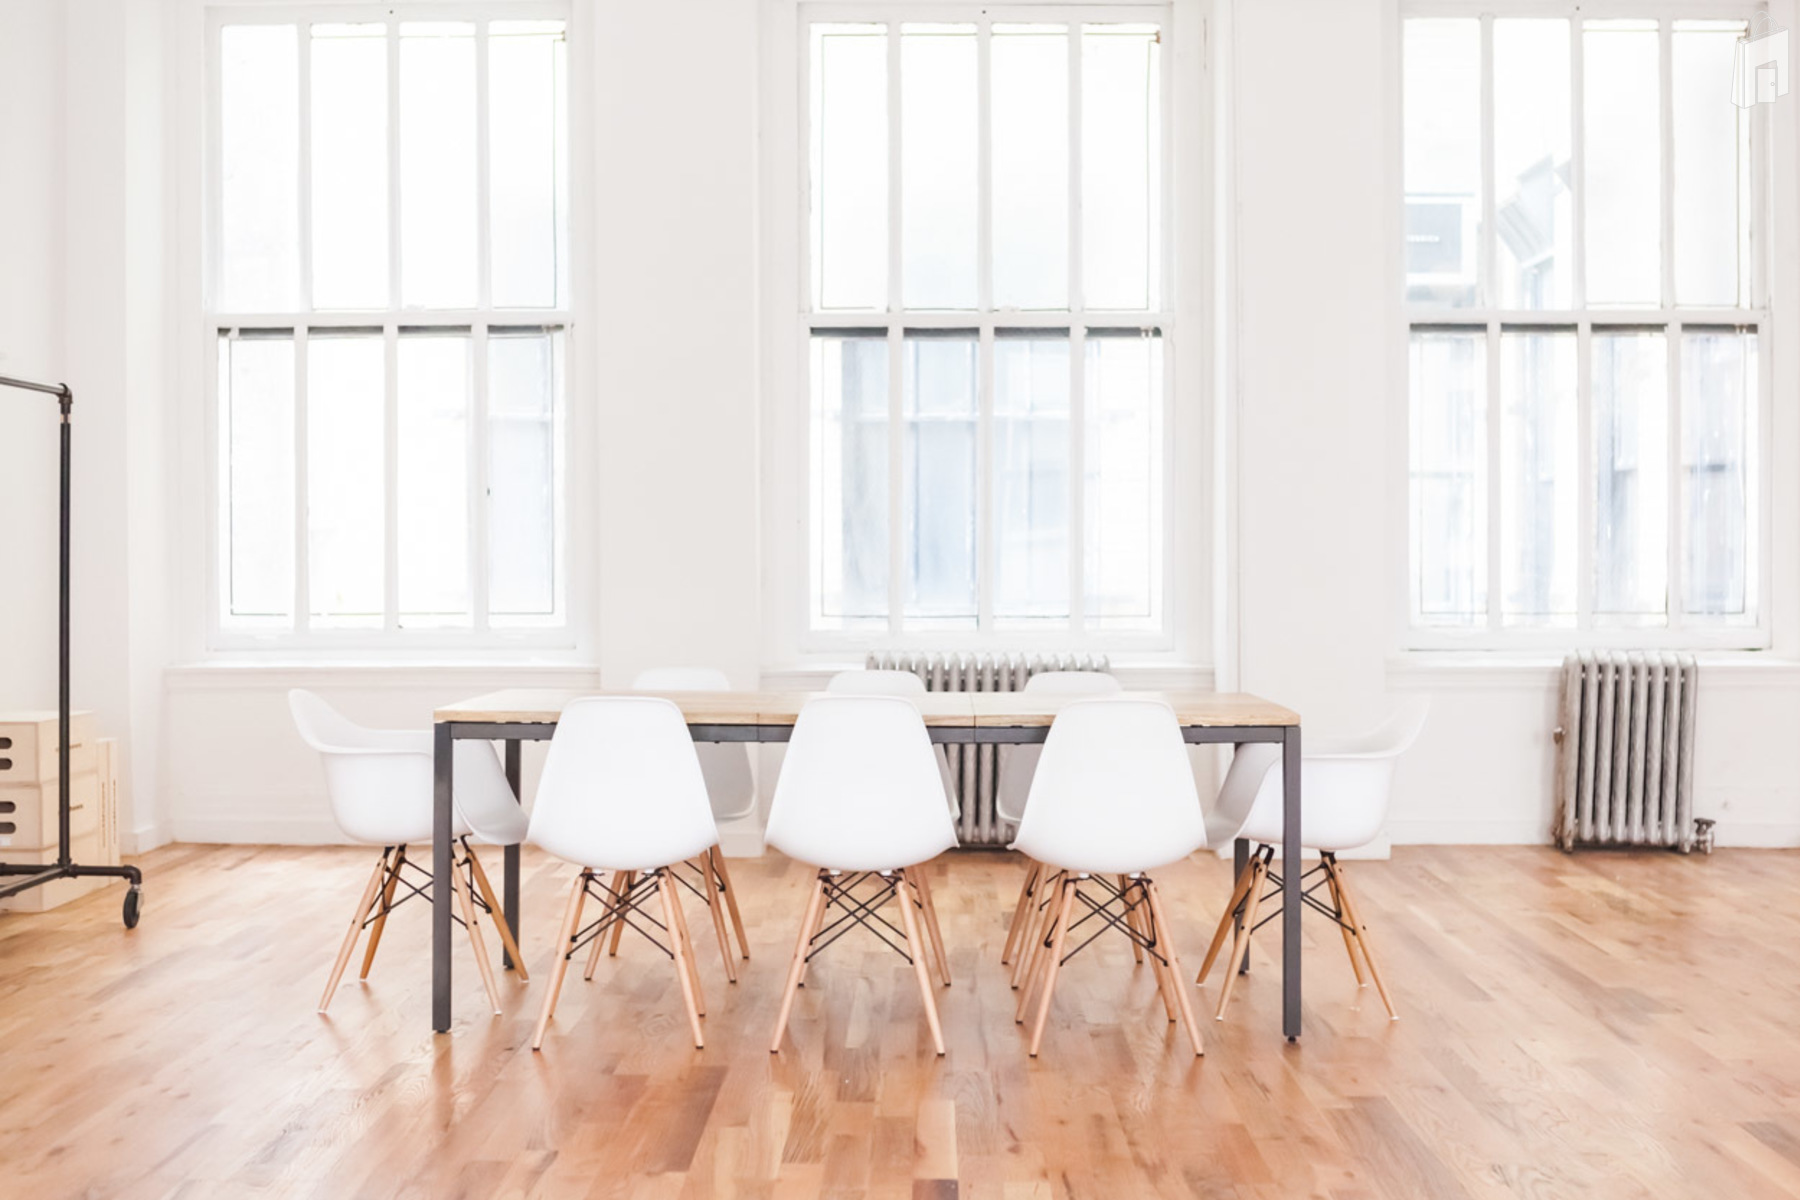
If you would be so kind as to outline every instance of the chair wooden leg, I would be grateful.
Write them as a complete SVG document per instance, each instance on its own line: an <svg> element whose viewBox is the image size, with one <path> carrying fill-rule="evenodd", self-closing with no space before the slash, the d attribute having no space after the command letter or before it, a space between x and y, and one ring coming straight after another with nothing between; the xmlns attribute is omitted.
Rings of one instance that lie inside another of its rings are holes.
<svg viewBox="0 0 1800 1200"><path fill-rule="evenodd" d="M704 1039L701 1021L704 1003L699 997L697 976L692 959L691 948L686 936L685 924L674 889L678 886L668 869L660 873L658 883L676 967L689 1017L696 1048L704 1048Z"/></svg>
<svg viewBox="0 0 1800 1200"><path fill-rule="evenodd" d="M771 1053L779 1053L787 1028L792 1006L806 962L806 958L817 922L819 910L824 902L824 881L816 876L800 928L796 947L790 967L771 1046Z"/></svg>
<svg viewBox="0 0 1800 1200"><path fill-rule="evenodd" d="M1049 957L1044 967L1044 977L1029 1048L1029 1055L1035 1058L1038 1054L1054 989L1058 977L1078 880L1065 878L1054 932L1049 950Z"/></svg>
<svg viewBox="0 0 1800 1200"><path fill-rule="evenodd" d="M1196 980L1197 985L1204 983L1228 935L1234 933L1236 928L1235 918L1248 893L1255 874L1257 863L1253 859L1234 882L1233 891L1204 958Z"/></svg>
<svg viewBox="0 0 1800 1200"><path fill-rule="evenodd" d="M1073 877L1063 872L1048 872L1039 886L1039 911L1035 918L1032 940L1018 967L1015 1023L1022 1024L1030 1011L1037 989L1043 978L1043 966L1056 932L1064 883L1074 881Z"/></svg>
<svg viewBox="0 0 1800 1200"><path fill-rule="evenodd" d="M594 872L594 876L608 899L600 901L603 919L617 909L617 889L626 874L622 872L614 872L609 883L602 872ZM591 944L583 972L583 981L592 981L603 952L610 940L610 930L597 933Z"/></svg>
<svg viewBox="0 0 1800 1200"><path fill-rule="evenodd" d="M453 890L465 924L475 955L478 969L495 1015L499 1015L503 1012L491 962L488 958L479 926L477 911L472 899L470 890L460 871L453 865L450 873Z"/></svg>
<svg viewBox="0 0 1800 1200"><path fill-rule="evenodd" d="M951 986L950 970L929 881L924 868L919 868L916 874L910 871L905 875L919 898L922 921L942 986L947 987Z"/></svg>
<svg viewBox="0 0 1800 1200"><path fill-rule="evenodd" d="M747 961L751 957L744 923L740 913L735 890L726 865L726 857L716 845L711 852L712 863L718 880L743 959Z"/></svg>
<svg viewBox="0 0 1800 1200"><path fill-rule="evenodd" d="M696 864L700 868L703 892L715 932L728 982L733 985L738 981L727 929L723 903L714 869L712 852L710 850L702 854Z"/></svg>
<svg viewBox="0 0 1800 1200"><path fill-rule="evenodd" d="M897 873L899 886L896 896L922 1002L936 1053L940 1056L945 1055L945 1045L935 1001L934 990L926 958L928 952L927 941L921 935L919 914L914 912L914 901L908 893L915 890L918 886L911 872L903 870Z"/></svg>
<svg viewBox="0 0 1800 1200"><path fill-rule="evenodd" d="M813 924L807 935L809 949L813 941L817 939L825 924L829 915L831 903L829 898L830 894L828 890L814 917ZM798 986L804 987L810 968L810 961L803 957Z"/></svg>
<svg viewBox="0 0 1800 1200"><path fill-rule="evenodd" d="M405 849L403 845L395 848L392 861L388 863L388 857L384 852L384 864L387 871L387 881L381 890L380 907L375 920L370 927L369 937L359 975L359 980L366 980L370 972L399 880L401 867L404 863Z"/></svg>
<svg viewBox="0 0 1800 1200"><path fill-rule="evenodd" d="M672 915L685 956L685 961L691 981L697 1011L702 1018L706 1012L706 1002L697 969L697 959L680 897L681 882L675 878L673 866L662 869L662 877L669 885L668 895L673 908Z"/></svg>
<svg viewBox="0 0 1800 1200"><path fill-rule="evenodd" d="M1036 948L1049 934L1064 873L1043 868L1036 882L1031 911L1027 914L1020 945L1016 951L1010 982L1012 988L1019 989L1026 985L1030 977L1030 966L1035 961Z"/></svg>
<svg viewBox="0 0 1800 1200"><path fill-rule="evenodd" d="M614 874L614 891L616 896L622 898L630 894L637 881L637 871L628 871ZM608 957L617 957L626 922L621 918L611 930L608 949Z"/></svg>
<svg viewBox="0 0 1800 1200"><path fill-rule="evenodd" d="M1141 877L1134 881L1138 892L1136 905L1132 910L1133 926L1151 945L1150 961L1167 1021L1172 1024L1178 1020L1177 996L1181 986L1165 957L1160 956L1158 941L1161 936L1149 904L1148 877Z"/></svg>
<svg viewBox="0 0 1800 1200"><path fill-rule="evenodd" d="M1014 909L1001 959L1002 966L1012 964L1017 945L1028 923L1027 917L1035 911L1033 904L1036 884L1042 867L1033 860L1027 864L1027 871Z"/></svg>
<svg viewBox="0 0 1800 1200"><path fill-rule="evenodd" d="M1240 973L1236 967L1247 954L1259 912L1268 872L1266 861L1260 857L1254 863L1244 922L1234 934L1229 962L1231 969L1226 970L1215 1014L1216 1019L1222 1020L1236 981Z"/></svg>
<svg viewBox="0 0 1800 1200"><path fill-rule="evenodd" d="M578 929L588 882L594 873L584 869L577 876L566 906L550 978L532 1043L533 1050L541 1050L548 1024L554 1011L573 951L571 943Z"/></svg>
<svg viewBox="0 0 1800 1200"><path fill-rule="evenodd" d="M1359 988L1366 987L1367 982L1355 940L1355 933L1349 926L1334 854L1322 854L1322 864L1325 871L1334 909L1338 914L1340 932Z"/></svg>
<svg viewBox="0 0 1800 1200"><path fill-rule="evenodd" d="M353 951L364 921L375 899L388 867L388 854L385 850L374 869L351 919L318 1007L320 1013L325 1013Z"/></svg>
<svg viewBox="0 0 1800 1200"><path fill-rule="evenodd" d="M1125 917L1128 927L1140 933L1145 932L1143 925L1139 920L1140 914L1127 903ZM1114 877L1122 899L1129 896L1129 881L1125 875L1121 874ZM1131 946L1135 963L1141 965L1144 961L1144 951L1135 939L1131 939Z"/></svg>
<svg viewBox="0 0 1800 1200"><path fill-rule="evenodd" d="M1177 1000L1183 1022L1187 1028L1196 1056L1205 1055L1202 1039L1186 989L1179 986L1180 966L1172 935L1172 928L1168 922L1159 891L1153 881L1146 878L1143 882L1150 907L1151 924L1154 931L1154 942L1166 956L1166 975Z"/></svg>
<svg viewBox="0 0 1800 1200"><path fill-rule="evenodd" d="M1341 867L1334 864L1339 894L1350 922L1354 928L1357 945L1361 950L1370 975L1392 1020L1397 1020L1398 1016L1371 952L1366 926L1363 922L1353 900Z"/></svg>
<svg viewBox="0 0 1800 1200"><path fill-rule="evenodd" d="M505 953L513 964L517 979L521 982L530 982L525 963L503 909L474 850L465 840L463 844L475 883L492 916Z"/></svg>

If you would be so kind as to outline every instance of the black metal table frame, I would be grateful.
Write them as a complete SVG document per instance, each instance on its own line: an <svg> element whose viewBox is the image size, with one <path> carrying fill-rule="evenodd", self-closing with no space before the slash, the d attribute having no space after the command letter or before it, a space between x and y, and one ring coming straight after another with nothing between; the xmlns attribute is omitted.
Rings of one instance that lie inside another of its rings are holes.
<svg viewBox="0 0 1800 1200"><path fill-rule="evenodd" d="M1301 805L1301 731L1299 725L1223 726L1184 726L1184 741L1193 744L1273 743L1283 747L1282 929L1283 1033L1291 1043L1301 1034L1301 882L1303 874L1299 836ZM556 722L489 722L444 720L434 727L434 877L445 881L451 874L453 767L453 740L503 741L506 776L516 799L520 796L521 741L550 739ZM448 886L432 890L432 1027L437 1034L450 1031L452 1020L452 898ZM958 726L928 726L933 743L1021 744L1045 741L1048 726ZM695 742L780 743L790 740L792 724L694 724L689 727ZM520 941L521 923L519 846L505 846L502 909L516 942ZM1234 845L1234 878L1241 876L1248 859L1248 843L1240 837ZM1237 969L1248 970L1248 954Z"/></svg>

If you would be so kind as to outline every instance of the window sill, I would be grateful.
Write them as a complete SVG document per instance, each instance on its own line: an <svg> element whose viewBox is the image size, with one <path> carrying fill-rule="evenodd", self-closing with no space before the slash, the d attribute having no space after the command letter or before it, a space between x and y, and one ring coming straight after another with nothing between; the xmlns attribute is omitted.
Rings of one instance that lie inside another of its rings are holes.
<svg viewBox="0 0 1800 1200"><path fill-rule="evenodd" d="M288 657L222 658L165 667L164 684L171 693L217 690L277 690L297 686L382 688L392 690L454 688L475 692L507 686L599 687L600 670L597 664L535 660L466 658L460 661L427 661L396 658Z"/></svg>
<svg viewBox="0 0 1800 1200"><path fill-rule="evenodd" d="M1553 683L1561 669L1564 653L1541 651L1454 651L1412 650L1390 655L1386 662L1386 678L1390 687L1402 690L1513 687L1537 688ZM1800 682L1800 660L1764 650L1716 650L1696 649L1676 652L1694 654L1705 682L1724 682L1734 686L1768 686L1791 687Z"/></svg>

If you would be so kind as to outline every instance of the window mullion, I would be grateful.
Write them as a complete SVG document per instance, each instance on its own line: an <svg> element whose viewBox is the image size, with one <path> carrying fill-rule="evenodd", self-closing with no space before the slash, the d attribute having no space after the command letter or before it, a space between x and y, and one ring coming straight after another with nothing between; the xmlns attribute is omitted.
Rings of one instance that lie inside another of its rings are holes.
<svg viewBox="0 0 1800 1200"><path fill-rule="evenodd" d="M492 308L491 253L491 206L489 88L488 23L484 19L475 24L475 116L477 236L477 304L484 313Z"/></svg>
<svg viewBox="0 0 1800 1200"><path fill-rule="evenodd" d="M399 153L400 54L397 24L391 18L387 24L387 109L388 239L388 304L392 310L401 308L401 277L400 218L401 207Z"/></svg>
<svg viewBox="0 0 1800 1200"><path fill-rule="evenodd" d="M1488 322L1486 351L1487 491L1487 528L1486 545L1487 577L1487 623L1491 632L1499 632L1502 622L1502 565L1501 542L1502 504L1504 491L1500 473L1501 457L1502 403L1500 382L1501 326L1497 318Z"/></svg>
<svg viewBox="0 0 1800 1200"><path fill-rule="evenodd" d="M1071 317L1069 359L1070 430L1068 491L1069 609L1071 630L1078 636L1085 632L1085 394L1085 326L1075 316L1083 311L1081 256L1082 252L1081 26L1077 23L1069 25L1068 104L1069 153L1068 158L1068 285Z"/></svg>
<svg viewBox="0 0 1800 1200"><path fill-rule="evenodd" d="M1682 519L1684 486L1682 470L1683 404L1681 380L1682 328L1680 322L1672 322L1667 326L1666 443L1668 491L1667 500L1667 597L1668 627L1673 631L1686 626L1683 592L1682 556L1690 533Z"/></svg>
<svg viewBox="0 0 1800 1200"><path fill-rule="evenodd" d="M488 471L489 407L488 326L485 321L475 325L472 331L472 403L466 444L469 457L467 478L472 482L469 508L470 534L468 540L470 597L472 626L477 631L487 631L490 622L489 539L489 488Z"/></svg>
<svg viewBox="0 0 1800 1200"><path fill-rule="evenodd" d="M1570 99L1571 127L1571 303L1578 312L1586 308L1585 122L1584 43L1582 19L1578 15L1570 18L1571 36L1570 58L1571 66Z"/></svg>
<svg viewBox="0 0 1800 1200"><path fill-rule="evenodd" d="M993 310L992 269L992 176L991 19L983 15L977 24L978 154L977 183L977 310L983 314L991 314Z"/></svg>
<svg viewBox="0 0 1800 1200"><path fill-rule="evenodd" d="M310 313L314 307L313 290L311 151L311 127L310 24L303 20L297 24L298 112L297 218L299 310Z"/></svg>
<svg viewBox="0 0 1800 1200"><path fill-rule="evenodd" d="M1495 230L1495 188L1493 15L1487 14L1481 17L1480 102L1481 235L1478 253L1479 292L1483 305L1491 310L1499 307L1499 295L1495 280L1496 253Z"/></svg>
<svg viewBox="0 0 1800 1200"><path fill-rule="evenodd" d="M994 407L995 348L993 326L984 320L978 334L978 401L976 433L977 476L976 507L978 631L992 630L994 617L995 524L993 494L995 428Z"/></svg>
<svg viewBox="0 0 1800 1200"><path fill-rule="evenodd" d="M305 633L310 625L309 543L309 462L307 397L308 379L308 329L301 323L296 325L293 336L294 366L294 398L293 405L294 427L294 546L293 550L294 628L297 633Z"/></svg>
<svg viewBox="0 0 1800 1200"><path fill-rule="evenodd" d="M901 155L901 50L899 22L887 24L887 110L886 115L888 167L887 244L888 257L887 290L889 369L889 435L888 444L889 484L889 541L888 618L890 635L903 631L905 541L903 514L904 482L904 454L903 353L901 225L902 186L900 173Z"/></svg>
<svg viewBox="0 0 1800 1200"><path fill-rule="evenodd" d="M399 629L399 596L398 491L399 469L398 420L398 322L392 318L384 325L384 481L384 628L391 632Z"/></svg>
<svg viewBox="0 0 1800 1200"><path fill-rule="evenodd" d="M1595 458L1596 440L1594 436L1592 414L1592 324L1585 318L1578 322L1576 367L1577 445L1576 478L1578 516L1576 558L1577 580L1577 630L1585 631L1593 627L1598 577L1596 490L1599 468Z"/></svg>
<svg viewBox="0 0 1800 1200"><path fill-rule="evenodd" d="M996 520L994 508L994 450L995 440L994 395L995 361L992 278L992 184L991 19L984 15L977 22L977 305L979 328L978 372L979 378L977 445L978 630L985 632L993 629L996 544Z"/></svg>
<svg viewBox="0 0 1800 1200"><path fill-rule="evenodd" d="M1674 278L1674 183L1672 69L1672 30L1670 21L1663 20L1658 22L1659 42L1659 82L1660 226L1660 289L1663 307L1668 310L1676 305Z"/></svg>

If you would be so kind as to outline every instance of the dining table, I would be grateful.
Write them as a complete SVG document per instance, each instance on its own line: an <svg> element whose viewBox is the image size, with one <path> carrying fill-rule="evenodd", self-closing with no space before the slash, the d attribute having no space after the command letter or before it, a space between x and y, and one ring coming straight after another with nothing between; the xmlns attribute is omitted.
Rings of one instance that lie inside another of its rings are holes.
<svg viewBox="0 0 1800 1200"><path fill-rule="evenodd" d="M602 691L528 688L495 691L441 707L434 712L434 879L450 879L452 869L454 741L477 740L501 743L506 776L516 800L521 797L521 743L551 739L566 705L591 696L656 696L678 705L696 743L784 743L808 702L825 693L798 691ZM1176 715L1185 742L1196 744L1278 743L1283 767L1282 912L1282 1031L1291 1043L1301 1035L1301 916L1303 911L1301 851L1301 720L1295 711L1250 694L1201 691L1131 691L1121 694L1165 701ZM913 695L932 742L946 744L1027 744L1044 742L1060 707L1083 697L1015 692L943 692ZM450 887L432 888L432 1028L446 1034L452 1027L452 897ZM519 846L504 847L503 915L518 943L522 943ZM1248 863L1249 845L1240 837L1234 845L1235 879ZM1248 971L1248 955L1236 968Z"/></svg>

